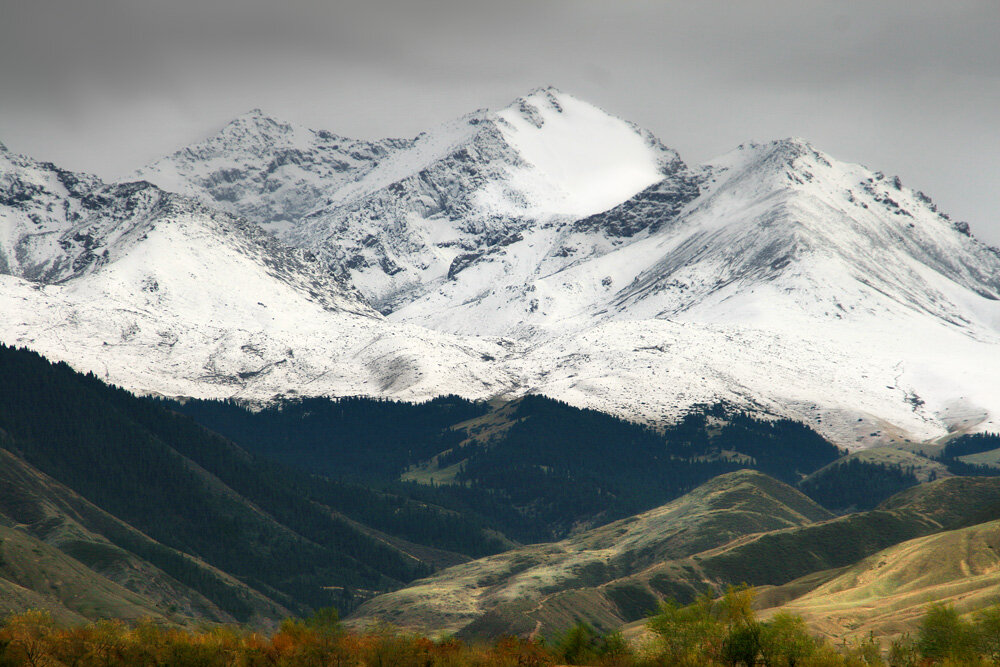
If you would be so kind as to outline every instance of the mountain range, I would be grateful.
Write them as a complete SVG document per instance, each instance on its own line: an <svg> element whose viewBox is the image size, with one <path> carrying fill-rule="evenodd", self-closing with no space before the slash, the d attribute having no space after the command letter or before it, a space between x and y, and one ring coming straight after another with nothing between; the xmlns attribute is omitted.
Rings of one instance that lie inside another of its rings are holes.
<svg viewBox="0 0 1000 667"><path fill-rule="evenodd" d="M32 348L138 392L182 397L235 398L261 404L282 396L368 395L417 400L453 392L473 399L514 398L532 392L653 425L674 422L693 406L719 403L804 422L837 444L851 448L934 439L952 433L996 429L1000 419L1000 254L936 208L930 198L875 170L840 162L799 138L747 145L694 167L648 132L554 88L535 90L502 109L477 111L411 139L355 140L282 122L256 110L238 118L213 137L154 162L120 183L106 183L2 150L0 156L0 308L0 340Z"/></svg>

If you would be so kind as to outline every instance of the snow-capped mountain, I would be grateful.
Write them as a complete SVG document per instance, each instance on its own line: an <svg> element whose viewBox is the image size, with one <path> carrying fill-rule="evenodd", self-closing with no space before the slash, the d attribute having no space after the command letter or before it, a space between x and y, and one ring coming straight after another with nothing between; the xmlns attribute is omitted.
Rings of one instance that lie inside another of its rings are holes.
<svg viewBox="0 0 1000 667"><path fill-rule="evenodd" d="M540 393L637 420L672 420L694 404L721 401L806 421L838 443L854 447L1000 426L1000 256L936 208L928 197L865 167L838 162L799 139L747 145L705 165L691 168L650 134L560 91L542 88L497 111L478 111L410 140L354 141L280 122L253 111L207 141L176 153L138 172L145 178L195 199L170 196L144 183L108 186L80 177L40 167L28 179L6 158L4 177L38 185L4 190L6 272L34 282L4 278L5 293L50 315L22 314L1 335L93 369L117 364L117 381L145 391L266 398L277 392L390 394L418 398L449 391L477 397ZM185 358L158 353L156 336L119 352L128 325L103 313L117 310L147 315L146 331L188 331ZM185 299L148 301L139 268L178 293ZM207 206L243 216L279 237L273 241L227 213L209 213ZM280 277L267 267L275 255L299 262ZM128 216L136 217L169 220L150 234ZM100 216L87 206L89 192L104 193ZM219 285L201 295L202 274ZM232 233L247 241L233 251Z"/></svg>
<svg viewBox="0 0 1000 667"><path fill-rule="evenodd" d="M968 304L954 292L957 285L991 302L1000 298L1000 254L971 237L967 225L953 223L923 194L904 187L898 178L889 179L858 165L840 163L801 140L787 140L743 147L707 166L702 196L649 248L657 259L635 275L634 283L614 297L614 309L631 317L675 317L692 310L691 319L773 323L796 315L849 319L889 313L918 312L971 332L995 328L997 321L981 320L984 312L968 312ZM757 296L756 287L772 286L771 294ZM734 311L733 300L742 302L740 311ZM787 306L787 312L777 312L775 306ZM788 295L786 305L776 292Z"/></svg>
<svg viewBox="0 0 1000 667"><path fill-rule="evenodd" d="M106 184L92 175L78 174L10 152L0 145L0 197L4 222L0 244L0 270L39 284L60 284L88 274L129 255L136 245L146 243L161 221L185 218L196 220L204 229L198 231L205 239L222 240L230 247L264 265L272 276L310 294L310 298L327 310L347 311L370 316L375 315L352 286L342 283L318 265L308 254L286 248L255 225L143 182Z"/></svg>
<svg viewBox="0 0 1000 667"><path fill-rule="evenodd" d="M965 292L994 302L1000 294L1000 256L938 211L926 196L860 166L839 163L800 140L785 140L759 146L746 146L682 179L668 178L608 211L569 224L547 225L526 233L522 239L484 254L475 266L436 291L402 307L392 316L459 333L499 334L530 321L549 328L588 326L596 319L666 319L775 326L805 318L856 320L866 314L880 317L919 312L971 332L996 331L989 306L968 313Z"/></svg>
<svg viewBox="0 0 1000 667"><path fill-rule="evenodd" d="M507 379L486 361L501 350L496 344L460 339L403 323L388 322L307 255L287 248L250 223L144 183L110 185L5 152L0 156L2 244L0 286L0 339L9 344L24 345L134 390L172 395L265 398L282 393L381 394L424 399L465 385L473 395L491 396Z"/></svg>
<svg viewBox="0 0 1000 667"><path fill-rule="evenodd" d="M266 226L277 220L295 220L276 229L282 241L308 250L348 277L379 311L388 312L451 280L489 250L513 242L542 223L573 220L608 209L668 176L687 177L679 157L648 133L553 88L537 90L498 112L479 110L408 141L391 140L375 143L316 140L326 133L298 129L254 113L241 118L206 143L179 152L137 173L163 187L211 199ZM319 174L316 165L339 164L347 145L360 157L380 156L376 164L358 159L341 172ZM287 209L281 209L281 192L306 189L305 183L325 187L325 194L312 198L298 195ZM294 168L287 166L288 146L308 146L308 162L300 160ZM277 163L294 172L289 180L273 175L270 165ZM316 205L307 215L301 215L307 201Z"/></svg>
<svg viewBox="0 0 1000 667"><path fill-rule="evenodd" d="M577 225L589 229L625 226L640 230L607 253L524 281L522 296L502 298L514 292L512 273L524 250L510 245L478 269L500 285L478 300L450 299L441 291L408 305L391 315L452 332L508 332L519 311L535 319L533 346L521 376L552 395L622 414L641 415L651 420L670 419L687 405L725 400L803 419L842 445L857 446L893 439L923 439L966 428L996 428L1000 391L994 379L1000 368L1000 253L970 236L966 225L949 220L925 195L861 166L839 163L798 139L744 147L698 170L700 194L678 209L672 201L661 207L645 192L612 210Z"/></svg>
<svg viewBox="0 0 1000 667"><path fill-rule="evenodd" d="M169 191L183 194L228 212L250 219L266 229L279 234L315 208L325 204L330 193L358 179L392 154L412 146L411 141L390 139L370 142L344 138L326 131L313 130L269 117L257 108L231 121L219 133L200 143L182 149L135 172L132 180L148 180Z"/></svg>

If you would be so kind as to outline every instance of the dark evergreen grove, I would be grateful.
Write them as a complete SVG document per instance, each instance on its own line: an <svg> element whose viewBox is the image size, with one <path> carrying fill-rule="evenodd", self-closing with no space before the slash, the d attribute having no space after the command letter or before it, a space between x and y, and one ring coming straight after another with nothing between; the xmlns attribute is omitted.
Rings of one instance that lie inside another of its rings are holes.
<svg viewBox="0 0 1000 667"><path fill-rule="evenodd" d="M462 433L447 431L448 427L487 413L489 405L469 401L456 396L444 396L424 403L416 404L380 398L347 397L338 399L310 398L276 403L255 411L232 401L189 400L182 403L166 401L171 408L189 416L205 426L228 437L250 451L265 455L271 459L328 476L367 480L383 480L397 477L411 465L418 463L461 441Z"/></svg>
<svg viewBox="0 0 1000 667"><path fill-rule="evenodd" d="M561 538L574 528L618 519L666 503L719 474L750 466L792 483L840 456L841 451L804 425L788 420L763 420L720 406L703 407L662 431L540 396L530 395L497 408L451 396L416 405L376 398L309 399L289 401L256 411L232 402L190 401L170 405L260 455L337 479L363 482L472 515L514 539L527 543ZM398 478L411 467L431 464L438 469L456 465L453 483L432 485L402 484Z"/></svg>
<svg viewBox="0 0 1000 667"><path fill-rule="evenodd" d="M898 492L916 485L920 482L912 467L852 459L819 471L799 483L799 489L830 510L841 511L868 510ZM942 463L950 474L961 476L1000 476L1000 467L964 462L960 457L992 451L1000 449L1000 435L989 433L961 435L949 441L933 459ZM936 479L936 473L931 473L930 481Z"/></svg>
<svg viewBox="0 0 1000 667"><path fill-rule="evenodd" d="M912 469L855 459L851 459L824 470L802 481L799 485L800 490L817 502L829 509L838 511L853 510L869 510L875 508L879 503L900 491L916 485L919 482Z"/></svg>
<svg viewBox="0 0 1000 667"><path fill-rule="evenodd" d="M948 442L939 454L938 459L946 465L949 471L956 475L995 476L1000 475L1000 468L992 466L962 461L960 457L994 451L1000 449L1000 434L990 433L979 433L962 435Z"/></svg>
<svg viewBox="0 0 1000 667"><path fill-rule="evenodd" d="M954 459L959 457L991 451L1000 449L1000 434L992 433L980 433L976 434L966 434L953 439L947 443L940 453L940 459Z"/></svg>

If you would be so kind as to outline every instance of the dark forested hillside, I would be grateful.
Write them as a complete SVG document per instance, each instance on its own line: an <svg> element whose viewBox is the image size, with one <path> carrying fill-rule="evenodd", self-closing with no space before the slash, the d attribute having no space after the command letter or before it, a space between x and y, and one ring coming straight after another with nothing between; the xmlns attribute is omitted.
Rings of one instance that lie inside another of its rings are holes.
<svg viewBox="0 0 1000 667"><path fill-rule="evenodd" d="M837 458L841 452L805 426L788 420L761 420L717 406L694 411L677 424L660 431L591 410L580 409L546 397L532 395L495 407L448 396L417 405L368 398L312 399L282 403L256 412L236 403L193 401L169 404L263 456L330 477L376 483L401 493L476 515L516 540L531 542L562 537L578 527L603 523L654 507L679 496L718 474L752 466L791 483Z"/></svg>
<svg viewBox="0 0 1000 667"><path fill-rule="evenodd" d="M247 450L266 455L272 459L329 476L379 480L397 477L411 465L418 463L461 441L461 435L447 430L451 426L489 412L488 404L471 402L456 396L446 396L419 404L376 398L347 397L338 399L310 398L274 404L255 412L237 403L189 399L183 403L169 402L170 407L191 417L203 425L234 440Z"/></svg>
<svg viewBox="0 0 1000 667"><path fill-rule="evenodd" d="M867 461L852 459L835 466L823 469L805 479L799 484L799 488L812 499L832 510L870 510L887 498L898 492L920 483L913 471L902 467Z"/></svg>
<svg viewBox="0 0 1000 667"><path fill-rule="evenodd" d="M948 442L939 454L938 459L945 464L951 474L962 475L995 476L1000 475L1000 434L988 433L962 435Z"/></svg>
<svg viewBox="0 0 1000 667"><path fill-rule="evenodd" d="M374 594L393 590L440 567L505 550L516 540L536 542L565 536L667 503L722 473L751 467L802 487L832 508L863 507L898 488L912 484L917 462L945 472L963 462L956 458L992 451L995 435L956 441L939 462L907 454L910 468L856 463L804 425L785 420L764 420L719 406L701 407L674 425L655 429L539 396L528 396L503 404L476 403L450 396L418 405L359 398L288 401L256 412L232 403L201 401L180 403L140 398L29 351L0 346L0 445L9 464L0 501L0 520L26 535L14 544L34 545L55 556L44 577L61 567L74 567L74 581L82 590L99 581L107 604L126 604L137 614L148 608L171 617L163 590L179 590L185 599L183 614L255 622L289 611L302 612L335 603L345 613ZM134 577L115 575L116 562L139 568L162 590L145 596ZM995 501L981 503L982 516L995 517ZM66 613L86 611L78 604Z"/></svg>
<svg viewBox="0 0 1000 667"><path fill-rule="evenodd" d="M304 609L336 603L345 608L357 602L352 592L387 590L432 571L431 562L448 563L501 550L509 543L460 514L359 486L313 477L260 459L188 418L72 370L65 364L52 364L33 352L0 346L0 444L104 510L174 550L190 554L236 577L291 609ZM238 619L245 619L250 611L171 551L148 548L123 539L115 544L140 556L218 604ZM395 538L419 543L408 546Z"/></svg>
<svg viewBox="0 0 1000 667"><path fill-rule="evenodd" d="M945 459L950 459L997 450L1000 450L1000 434L990 433L979 433L977 434L966 434L950 440L941 451L940 458Z"/></svg>

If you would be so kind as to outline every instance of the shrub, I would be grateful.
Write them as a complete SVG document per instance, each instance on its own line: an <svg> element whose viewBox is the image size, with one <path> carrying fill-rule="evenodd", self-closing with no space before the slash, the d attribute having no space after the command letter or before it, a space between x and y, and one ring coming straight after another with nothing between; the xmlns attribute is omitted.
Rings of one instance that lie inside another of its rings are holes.
<svg viewBox="0 0 1000 667"><path fill-rule="evenodd" d="M917 639L917 647L921 656L933 660L951 659L956 660L971 660L976 654L976 642L975 629L968 623L961 619L953 606L937 603L929 606L922 620Z"/></svg>

